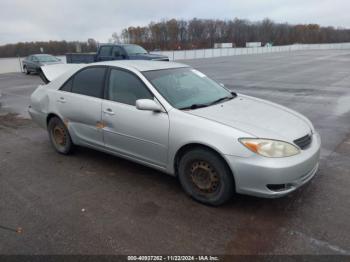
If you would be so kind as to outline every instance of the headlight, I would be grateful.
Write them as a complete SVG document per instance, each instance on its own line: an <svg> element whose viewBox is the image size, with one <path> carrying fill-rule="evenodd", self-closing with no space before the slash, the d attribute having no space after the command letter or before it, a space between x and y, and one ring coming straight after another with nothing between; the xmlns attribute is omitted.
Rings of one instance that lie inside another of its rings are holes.
<svg viewBox="0 0 350 262"><path fill-rule="evenodd" d="M247 138L242 138L238 140L246 147L252 151L260 155L267 157L276 158L287 157L295 155L301 152L300 151L296 146L295 146L287 142L279 141L278 140Z"/></svg>

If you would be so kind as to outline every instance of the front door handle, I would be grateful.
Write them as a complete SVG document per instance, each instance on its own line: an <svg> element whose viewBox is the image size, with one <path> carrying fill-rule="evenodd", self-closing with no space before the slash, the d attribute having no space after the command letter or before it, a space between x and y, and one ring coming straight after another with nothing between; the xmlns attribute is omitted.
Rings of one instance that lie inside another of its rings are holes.
<svg viewBox="0 0 350 262"><path fill-rule="evenodd" d="M66 103L66 101L64 97L61 97L56 101L62 103Z"/></svg>
<svg viewBox="0 0 350 262"><path fill-rule="evenodd" d="M105 112L103 113L110 115L115 115L115 113L111 110L113 109L108 108L102 111Z"/></svg>

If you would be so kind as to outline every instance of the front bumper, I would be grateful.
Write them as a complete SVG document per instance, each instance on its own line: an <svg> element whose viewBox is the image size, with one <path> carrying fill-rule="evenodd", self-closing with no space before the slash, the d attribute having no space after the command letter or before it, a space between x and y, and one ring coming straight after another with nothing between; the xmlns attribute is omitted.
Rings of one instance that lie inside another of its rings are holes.
<svg viewBox="0 0 350 262"><path fill-rule="evenodd" d="M314 132L312 142L308 148L304 150L301 150L300 154L294 156L282 158L269 158L256 155L247 158L225 155L225 157L234 175L236 186L236 192L239 193L268 198L279 197L289 194L312 179L317 172L321 145L320 135Z"/></svg>

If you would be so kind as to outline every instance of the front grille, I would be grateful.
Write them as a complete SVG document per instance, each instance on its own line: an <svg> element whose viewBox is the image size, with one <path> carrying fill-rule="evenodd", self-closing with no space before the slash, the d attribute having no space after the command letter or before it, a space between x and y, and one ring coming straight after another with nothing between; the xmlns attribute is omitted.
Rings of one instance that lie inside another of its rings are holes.
<svg viewBox="0 0 350 262"><path fill-rule="evenodd" d="M294 143L302 149L306 149L311 143L312 141L312 137L309 133L308 135L302 137L298 139L294 140Z"/></svg>

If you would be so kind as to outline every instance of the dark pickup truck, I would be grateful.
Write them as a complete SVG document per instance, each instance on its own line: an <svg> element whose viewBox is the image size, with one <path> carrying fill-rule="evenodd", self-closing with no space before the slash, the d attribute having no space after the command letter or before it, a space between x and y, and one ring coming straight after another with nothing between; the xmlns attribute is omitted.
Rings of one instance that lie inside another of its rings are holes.
<svg viewBox="0 0 350 262"><path fill-rule="evenodd" d="M155 54L151 54L145 50L145 49L138 45L130 44L105 44L99 46L97 53L70 53L66 54L67 63L90 63L102 61L121 60L146 60L165 61L169 61L169 57Z"/></svg>

